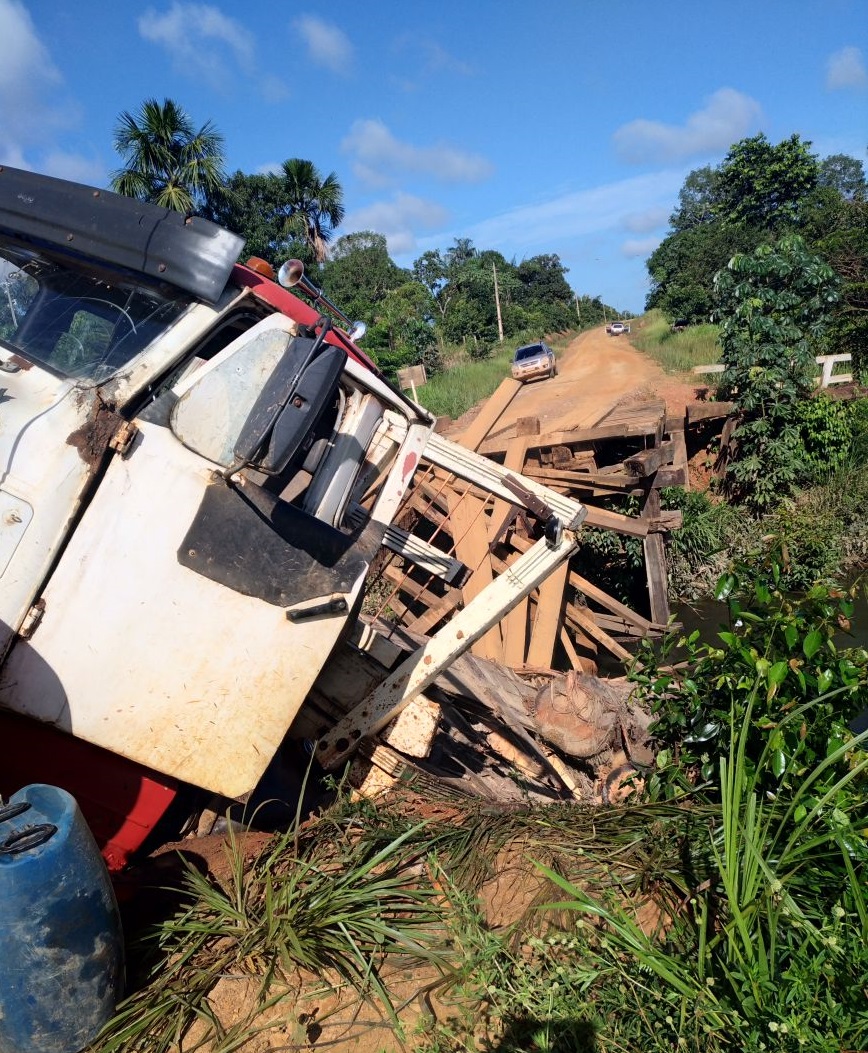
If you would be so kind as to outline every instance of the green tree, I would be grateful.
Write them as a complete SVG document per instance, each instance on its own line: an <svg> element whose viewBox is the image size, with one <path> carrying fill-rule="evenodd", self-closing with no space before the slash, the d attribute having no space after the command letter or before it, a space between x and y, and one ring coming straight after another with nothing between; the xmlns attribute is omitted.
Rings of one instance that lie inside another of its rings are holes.
<svg viewBox="0 0 868 1053"><path fill-rule="evenodd" d="M719 199L718 183L719 177L718 169L708 166L689 172L679 193L679 205L670 217L670 226L675 233L691 229L701 224L711 222L715 217L715 212Z"/></svg>
<svg viewBox="0 0 868 1053"><path fill-rule="evenodd" d="M406 365L423 364L430 375L438 371L439 365L434 329L425 314L431 300L428 292L420 283L410 280L387 292L377 307L375 324L370 333L372 341L370 345L366 342L366 349L372 349L377 362L387 375L394 376L398 369Z"/></svg>
<svg viewBox="0 0 868 1053"><path fill-rule="evenodd" d="M829 187L837 191L844 199L851 200L859 196L865 197L866 185L864 167L862 162L848 155L837 154L826 157L820 164L818 174L818 185L822 187Z"/></svg>
<svg viewBox="0 0 868 1053"><path fill-rule="evenodd" d="M210 121L196 129L187 113L172 99L166 98L161 105L156 99L146 99L137 115L122 111L114 133L114 147L125 165L112 176L111 185L116 192L189 214L202 210L210 199L219 195L225 182L223 140Z"/></svg>
<svg viewBox="0 0 868 1053"><path fill-rule="evenodd" d="M775 248L763 244L750 255L737 254L715 278L721 318L720 339L725 370L719 391L722 398L736 401L739 419L733 436L734 456L727 467L726 481L729 492L759 512L771 507L791 492L799 477L801 450L796 405L813 392L814 354L838 297L836 274L821 258L809 252L802 237L791 235L782 239Z"/></svg>
<svg viewBox="0 0 868 1053"><path fill-rule="evenodd" d="M539 327L544 331L564 330L573 324L574 313L573 302L573 293L565 277L567 270L562 264L557 254L542 254L522 261L517 267L518 291L516 295L517 302L526 309L535 311L540 318Z"/></svg>
<svg viewBox="0 0 868 1053"><path fill-rule="evenodd" d="M327 246L335 229L344 219L343 190L334 171L324 178L311 161L296 158L283 161L281 178L287 232L303 236L318 263L324 262L327 256Z"/></svg>
<svg viewBox="0 0 868 1053"><path fill-rule="evenodd" d="M810 152L810 142L803 142L796 133L774 147L762 133L754 137L741 140L731 148L719 170L716 184L717 200L715 204L716 215L726 224L745 224L771 231L784 231L797 225L805 196L816 186L819 174L818 158Z"/></svg>
<svg viewBox="0 0 868 1053"><path fill-rule="evenodd" d="M247 174L237 170L228 180L224 194L209 204L204 213L211 220L245 237L244 257L258 256L276 265L288 258L301 258L307 266L314 266L316 261L305 240L288 231L284 192L281 178L273 174Z"/></svg>
<svg viewBox="0 0 868 1053"><path fill-rule="evenodd" d="M669 319L683 318L692 321L708 321L715 311L714 275L738 252L753 251L763 239L763 233L756 228L706 221L676 231L668 235L653 252L646 263L652 283L646 301L646 309L660 308Z"/></svg>
<svg viewBox="0 0 868 1053"><path fill-rule="evenodd" d="M322 286L332 301L353 317L373 324L379 306L390 292L398 288L408 280L410 274L396 265L389 255L385 236L372 231L360 231L343 236L334 242L328 259L321 272Z"/></svg>

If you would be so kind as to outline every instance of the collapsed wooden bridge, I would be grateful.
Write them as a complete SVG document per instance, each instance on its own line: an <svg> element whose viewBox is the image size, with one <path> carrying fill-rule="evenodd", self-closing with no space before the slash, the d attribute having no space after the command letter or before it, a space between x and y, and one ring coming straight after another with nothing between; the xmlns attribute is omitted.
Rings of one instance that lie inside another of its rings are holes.
<svg viewBox="0 0 868 1053"><path fill-rule="evenodd" d="M707 417L725 415L726 409L692 405L685 417L667 418L665 404L655 400L616 407L591 426L542 435L539 420L525 417L506 427L498 423L517 386L506 380L457 442L433 435L368 583L366 608L353 637L328 665L291 733L310 741L322 765L333 770L352 757L352 780L364 793L379 793L410 773L502 802L530 792L542 799L611 800L622 783L630 784L649 761L648 720L630 704L630 688L624 678L597 680L597 660L631 663L636 640L664 633L669 623L665 535L681 525L681 512L661 510L660 489L688 485L687 435ZM647 600L633 609L583 574L583 534L590 528L610 535L616 545L629 538L642 542ZM612 496L630 496L634 515L605 506Z"/></svg>

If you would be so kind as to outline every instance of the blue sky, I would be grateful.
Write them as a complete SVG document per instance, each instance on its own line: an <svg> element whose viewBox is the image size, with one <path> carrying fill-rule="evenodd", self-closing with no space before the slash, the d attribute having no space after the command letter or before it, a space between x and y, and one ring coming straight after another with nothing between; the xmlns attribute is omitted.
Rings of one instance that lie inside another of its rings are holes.
<svg viewBox="0 0 868 1053"><path fill-rule="evenodd" d="M334 170L344 188L347 218L338 233L371 228L387 235L393 259L405 266L428 248L447 248L456 237L470 237L478 249L496 249L516 261L541 253L558 253L576 293L598 295L621 310L642 310L647 286L646 258L664 235L684 177L695 167L719 163L732 143L762 130L774 144L796 132L822 157L843 152L866 162L868 139L868 4L863 0L536 0L446 0L424 5L388 0L334 0L329 4L161 0L145 4L99 0L0 0L0 162L104 186L118 163L111 144L118 112L137 109L146 97L173 97L199 125L210 118L224 137L229 171L262 172L293 156L311 159L324 174Z"/></svg>

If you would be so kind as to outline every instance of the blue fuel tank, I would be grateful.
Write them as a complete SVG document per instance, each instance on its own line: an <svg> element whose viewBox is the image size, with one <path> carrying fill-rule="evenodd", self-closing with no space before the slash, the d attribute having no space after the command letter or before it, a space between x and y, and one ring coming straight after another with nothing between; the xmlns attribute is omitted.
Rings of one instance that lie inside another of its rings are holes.
<svg viewBox="0 0 868 1053"><path fill-rule="evenodd" d="M117 905L105 864L74 798L61 788L35 784L16 792L0 810L0 1053L76 1053L90 1043L113 1013L123 986L123 942Z"/></svg>

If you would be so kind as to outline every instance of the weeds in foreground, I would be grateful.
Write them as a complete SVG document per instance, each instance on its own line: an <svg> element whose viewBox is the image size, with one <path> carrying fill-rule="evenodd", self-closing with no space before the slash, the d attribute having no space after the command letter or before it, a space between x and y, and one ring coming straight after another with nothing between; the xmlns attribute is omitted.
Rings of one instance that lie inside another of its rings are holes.
<svg viewBox="0 0 868 1053"><path fill-rule="evenodd" d="M435 969L445 967L445 957L436 950L439 920L434 904L434 891L408 878L407 869L418 858L409 843L419 835L419 826L405 828L402 834L386 842L376 831L329 819L301 838L297 825L280 838L250 866L246 866L242 849L230 838L231 875L224 888L190 866L186 879L187 906L155 934L154 961L147 985L123 1002L95 1047L100 1053L169 1053L195 1021L200 1024L201 1036L197 1046L228 1053L250 1038L254 1016L279 1000L298 968L355 987L361 995L379 1002L398 1027L396 1012L379 970L387 957L413 963L424 961ZM252 977L259 989L250 1016L226 1031L208 1001L209 993L221 977L240 975Z"/></svg>

